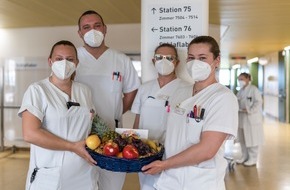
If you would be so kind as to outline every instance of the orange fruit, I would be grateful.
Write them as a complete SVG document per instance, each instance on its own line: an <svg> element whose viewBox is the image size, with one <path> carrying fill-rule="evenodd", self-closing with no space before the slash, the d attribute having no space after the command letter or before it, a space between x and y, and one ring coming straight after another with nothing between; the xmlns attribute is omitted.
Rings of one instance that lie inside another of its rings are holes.
<svg viewBox="0 0 290 190"><path fill-rule="evenodd" d="M86 143L87 147L93 150L95 150L101 143L101 141L99 137L97 136L99 135L93 134L95 135L91 135L86 138Z"/></svg>
<svg viewBox="0 0 290 190"><path fill-rule="evenodd" d="M122 152L119 152L117 155L118 158L123 158L123 156Z"/></svg>

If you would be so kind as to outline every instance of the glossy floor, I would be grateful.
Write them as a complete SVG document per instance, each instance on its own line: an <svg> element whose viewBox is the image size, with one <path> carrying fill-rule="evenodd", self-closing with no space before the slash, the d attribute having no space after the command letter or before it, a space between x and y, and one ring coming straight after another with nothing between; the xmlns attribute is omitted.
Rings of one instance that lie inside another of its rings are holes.
<svg viewBox="0 0 290 190"><path fill-rule="evenodd" d="M239 165L234 166L234 171L230 172L228 171L225 178L227 190L290 190L290 125L278 122L268 118L264 118L265 140L265 144L261 149L258 163L256 167L246 167ZM28 167L29 155L29 151L17 151L13 154L11 150L9 150L0 153L0 190L23 190L26 176L26 172ZM136 174L128 174L124 185L123 190L139 190L138 178Z"/></svg>

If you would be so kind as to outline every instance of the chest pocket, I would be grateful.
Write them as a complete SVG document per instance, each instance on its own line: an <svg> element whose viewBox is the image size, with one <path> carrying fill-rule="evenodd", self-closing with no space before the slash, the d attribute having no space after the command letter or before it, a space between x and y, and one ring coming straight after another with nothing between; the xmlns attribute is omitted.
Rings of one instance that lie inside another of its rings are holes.
<svg viewBox="0 0 290 190"><path fill-rule="evenodd" d="M195 144L199 142L200 142L200 138L204 122L205 121L201 120L199 121L193 118L187 118L186 131L187 141L191 143Z"/></svg>
<svg viewBox="0 0 290 190"><path fill-rule="evenodd" d="M140 128L147 129L149 130L149 138L156 140L163 141L164 141L164 137L166 128L167 116L168 114L166 110L166 101L164 100L156 99L152 98L148 98L144 103L144 104L141 109L140 120Z"/></svg>
<svg viewBox="0 0 290 190"><path fill-rule="evenodd" d="M62 109L57 111L57 114L52 115L51 113L50 116L44 124L47 128L47 130L52 131L56 135L67 140L72 141L77 141L85 138L88 134L90 130L91 126L91 114L89 108L81 105L79 106L73 106L68 109L65 107Z"/></svg>
<svg viewBox="0 0 290 190"><path fill-rule="evenodd" d="M86 107L82 106L74 106L76 107L71 107L68 111L66 119L67 127L66 132L67 130L67 139L73 141L80 140L86 137L90 131L91 127L92 119L92 114L90 110Z"/></svg>

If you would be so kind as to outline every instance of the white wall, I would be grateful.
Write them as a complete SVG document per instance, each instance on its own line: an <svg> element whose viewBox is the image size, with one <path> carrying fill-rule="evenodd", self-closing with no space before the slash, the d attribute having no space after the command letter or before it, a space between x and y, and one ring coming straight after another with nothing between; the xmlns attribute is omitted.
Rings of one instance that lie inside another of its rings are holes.
<svg viewBox="0 0 290 190"><path fill-rule="evenodd" d="M278 87L279 87L278 80L278 52L274 53L273 53L266 55L267 60L269 60L268 64L264 66L264 113L273 117L278 118L279 116L278 107L279 101L278 96L279 92Z"/></svg>

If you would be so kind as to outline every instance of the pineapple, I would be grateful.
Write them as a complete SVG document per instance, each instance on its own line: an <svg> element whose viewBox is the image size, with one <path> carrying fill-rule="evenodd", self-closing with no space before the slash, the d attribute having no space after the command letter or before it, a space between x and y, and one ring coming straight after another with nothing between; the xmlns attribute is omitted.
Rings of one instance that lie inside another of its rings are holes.
<svg viewBox="0 0 290 190"><path fill-rule="evenodd" d="M117 138L121 136L121 135L114 131L108 131L104 133L102 137L102 142L104 143L110 140L114 140L113 141Z"/></svg>
<svg viewBox="0 0 290 190"><path fill-rule="evenodd" d="M91 134L96 134L101 138L103 137L104 133L108 132L109 130L110 132L110 129L104 121L97 115L95 115L95 117L93 119L92 125Z"/></svg>

